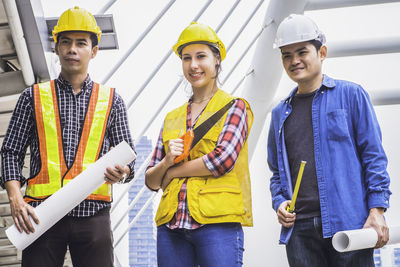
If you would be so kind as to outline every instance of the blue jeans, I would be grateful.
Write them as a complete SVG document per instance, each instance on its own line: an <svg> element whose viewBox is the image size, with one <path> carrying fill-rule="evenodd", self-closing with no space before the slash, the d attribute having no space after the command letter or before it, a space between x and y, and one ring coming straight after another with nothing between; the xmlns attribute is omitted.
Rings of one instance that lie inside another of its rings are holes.
<svg viewBox="0 0 400 267"><path fill-rule="evenodd" d="M158 226L157 237L157 252L158 266L163 267L183 267L202 266L200 267L242 266L244 237L242 227L239 223L220 223L218 224L208 224L194 230L180 229L176 229L172 230L164 225Z"/></svg>
<svg viewBox="0 0 400 267"><path fill-rule="evenodd" d="M322 226L320 217L311 218L297 221L296 220L292 234L286 248L287 255L290 266L303 267L318 267L322 266L339 267L374 267L373 253L373 249L367 249L341 253L335 250L332 245L332 238L323 238L322 233Z"/></svg>

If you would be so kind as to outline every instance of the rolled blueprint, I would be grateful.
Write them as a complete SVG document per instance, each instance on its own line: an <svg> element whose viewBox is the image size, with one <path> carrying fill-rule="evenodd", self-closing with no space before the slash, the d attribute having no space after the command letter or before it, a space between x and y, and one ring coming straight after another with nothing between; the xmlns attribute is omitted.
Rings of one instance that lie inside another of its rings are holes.
<svg viewBox="0 0 400 267"><path fill-rule="evenodd" d="M5 231L12 244L20 250L24 249L32 243L82 201L104 183L104 174L107 167L112 167L117 164L121 165L125 165L135 159L136 155L127 143L123 141L103 156L59 190L40 204L39 206L35 208L35 212L39 220L39 224L34 223L33 218L29 218L36 232L28 234L24 232L20 233L14 224Z"/></svg>
<svg viewBox="0 0 400 267"><path fill-rule="evenodd" d="M346 252L356 250L358 250L375 247L378 237L377 232L372 228L366 228L362 229L345 231L338 232L333 236L332 240L332 244L335 249L339 252ZM400 243L400 226L395 226L393 227L389 227L389 240L387 244L393 244Z"/></svg>

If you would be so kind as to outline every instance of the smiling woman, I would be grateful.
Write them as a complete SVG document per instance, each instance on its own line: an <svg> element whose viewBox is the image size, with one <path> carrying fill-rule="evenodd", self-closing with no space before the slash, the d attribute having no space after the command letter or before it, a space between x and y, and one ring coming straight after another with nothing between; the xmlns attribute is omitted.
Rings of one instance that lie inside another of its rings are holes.
<svg viewBox="0 0 400 267"><path fill-rule="evenodd" d="M161 188L164 192L155 219L158 227L157 240L158 266L241 266L243 262L243 254L244 240L242 226L252 226L251 198L248 159L247 139L253 120L252 112L246 100L236 99L218 88L217 81L220 65L226 54L225 47L214 31L206 25L194 22L182 32L173 50L181 58L184 76L191 85L193 94L187 103L167 114L153 157L146 172L146 185L154 191ZM184 142L180 137L185 131L194 129L195 134L201 134L195 130L201 128L206 120L209 124L199 141L192 147L187 158L181 163L175 164L175 159L184 152ZM230 101L234 104L211 124L208 119L225 107Z"/></svg>

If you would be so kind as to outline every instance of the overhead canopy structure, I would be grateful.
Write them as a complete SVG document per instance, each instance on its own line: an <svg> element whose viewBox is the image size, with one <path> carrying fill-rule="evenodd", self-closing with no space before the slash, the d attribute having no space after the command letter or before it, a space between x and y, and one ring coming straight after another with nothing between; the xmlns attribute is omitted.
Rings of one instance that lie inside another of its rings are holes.
<svg viewBox="0 0 400 267"><path fill-rule="evenodd" d="M96 21L102 32L100 41L99 45L99 49L102 50L119 49L118 44L117 37L114 24L113 17L111 14L106 14L102 15L94 15ZM46 23L48 35L48 39L51 40L51 44L54 49L54 44L51 32L56 24L59 18L55 17L53 18L46 18Z"/></svg>
<svg viewBox="0 0 400 267"><path fill-rule="evenodd" d="M54 48L54 44L51 33L53 28L57 22L58 17L49 18L45 18L40 0L2 0L0 4L0 96L4 96L18 94L25 88L35 82L48 80L50 79L51 67L48 61L48 54L53 52ZM102 32L102 38L98 47L103 50L118 49L118 43L114 23L113 16L109 14L95 15L94 16Z"/></svg>

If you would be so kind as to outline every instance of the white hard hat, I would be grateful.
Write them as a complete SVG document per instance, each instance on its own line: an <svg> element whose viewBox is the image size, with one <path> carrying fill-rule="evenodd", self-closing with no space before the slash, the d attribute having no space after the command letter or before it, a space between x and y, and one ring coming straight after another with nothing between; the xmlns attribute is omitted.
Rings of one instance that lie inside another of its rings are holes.
<svg viewBox="0 0 400 267"><path fill-rule="evenodd" d="M314 40L321 42L321 44L325 44L326 39L324 34L319 30L315 22L309 18L303 15L291 14L286 18L282 21L277 30L276 39L275 38L274 48L280 47L296 43Z"/></svg>

